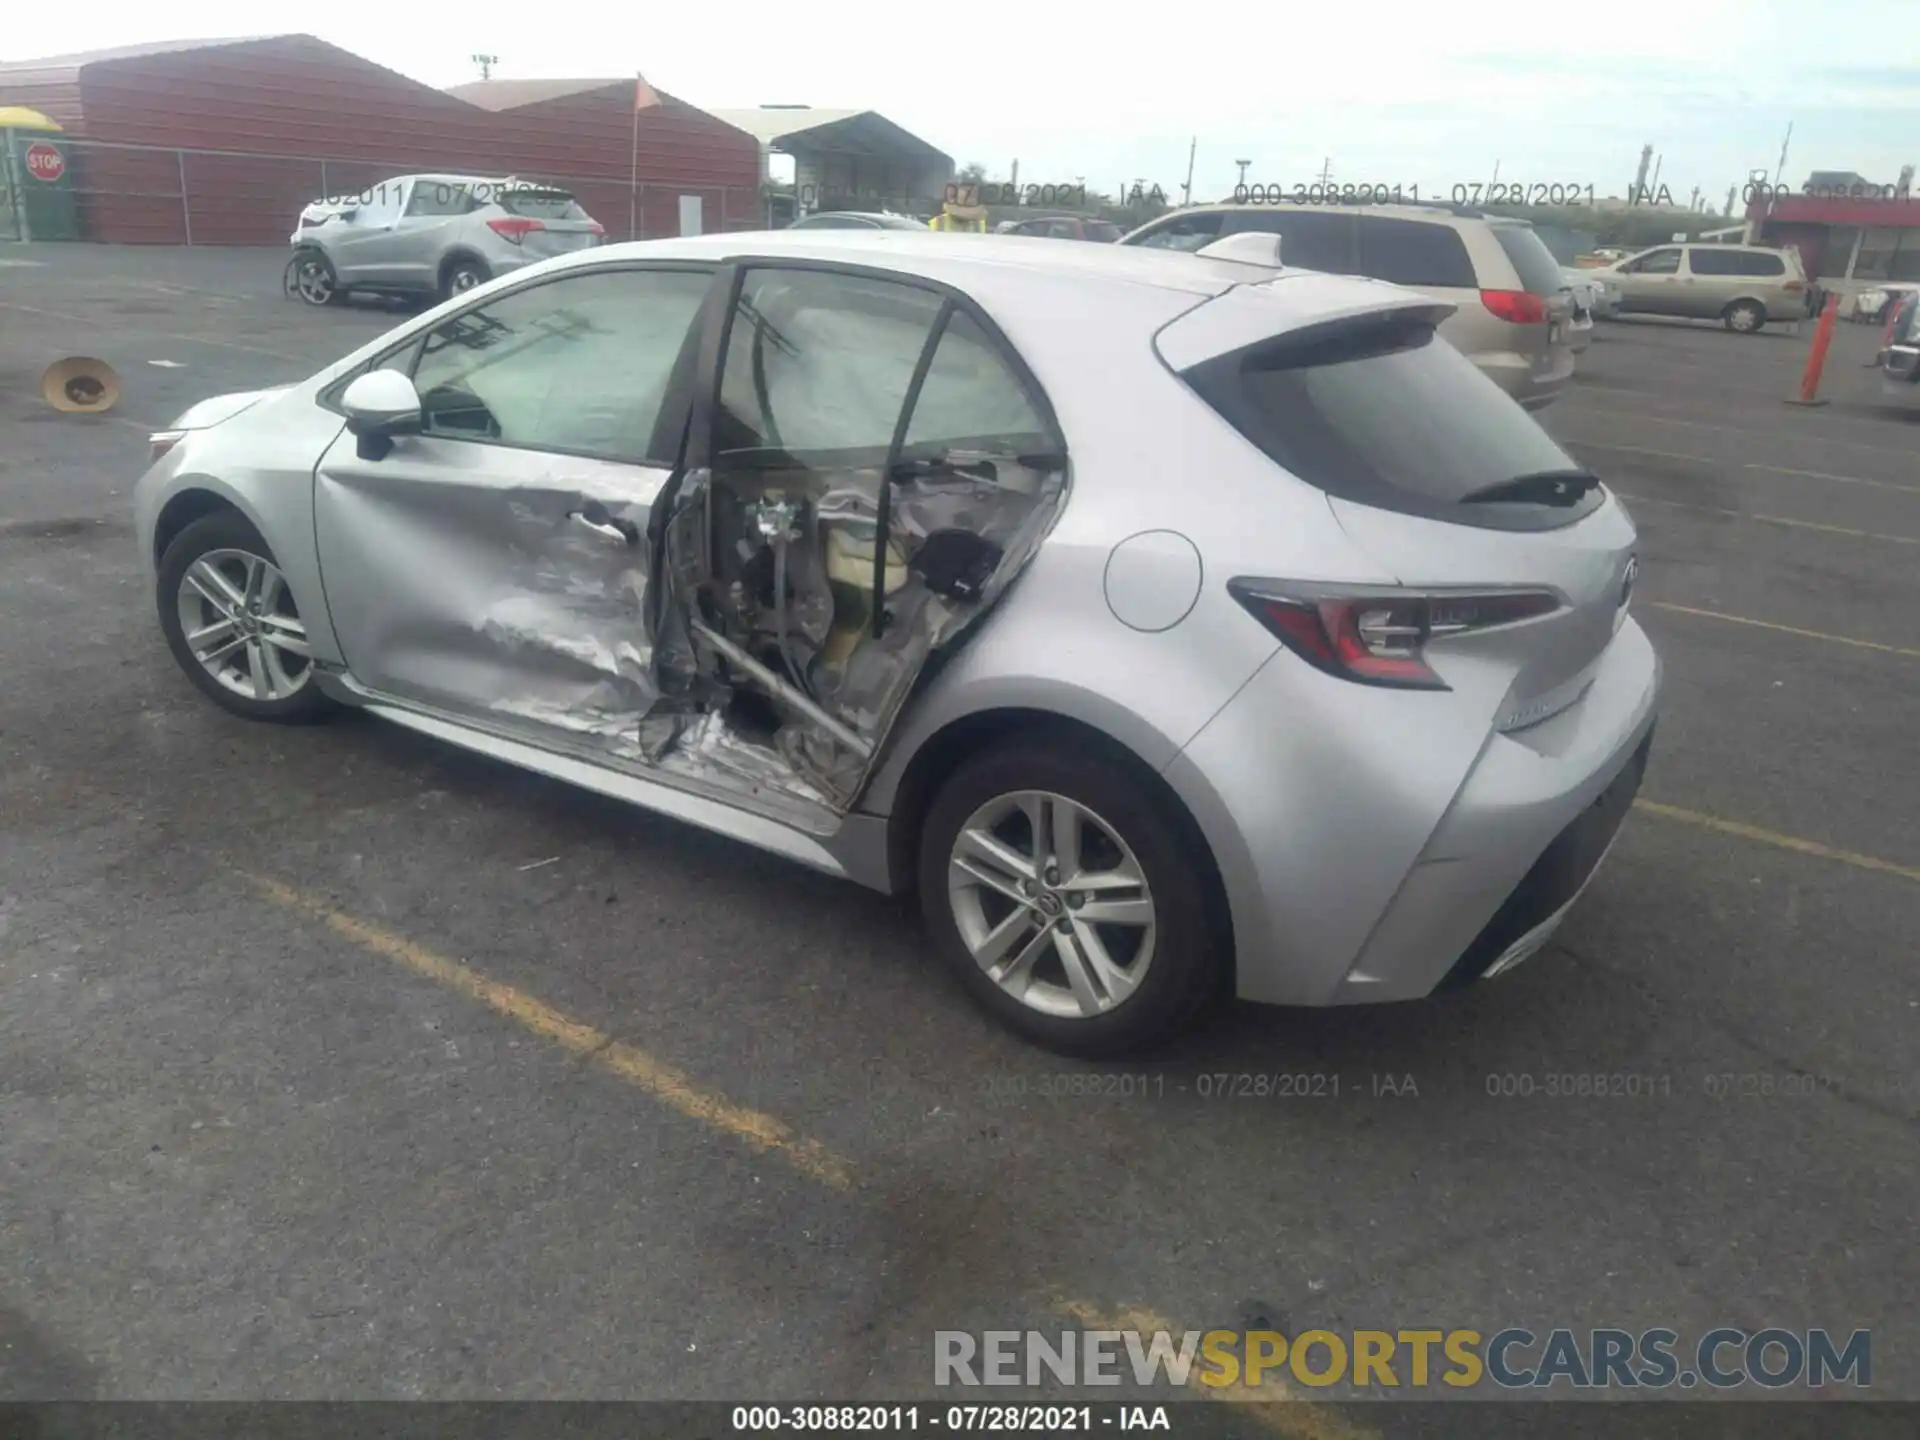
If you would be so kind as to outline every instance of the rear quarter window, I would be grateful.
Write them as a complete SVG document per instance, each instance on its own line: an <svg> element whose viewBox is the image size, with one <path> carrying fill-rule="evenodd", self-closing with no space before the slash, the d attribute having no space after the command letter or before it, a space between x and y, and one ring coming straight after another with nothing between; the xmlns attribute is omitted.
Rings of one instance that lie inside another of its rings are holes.
<svg viewBox="0 0 1920 1440"><path fill-rule="evenodd" d="M1184 372L1181 378L1229 424L1277 464L1308 484L1351 502L1487 529L1531 532L1572 524L1605 502L1597 484L1570 503L1489 503L1468 498L1493 486L1525 477L1582 474L1582 468L1524 411L1425 321L1386 317L1312 328L1207 361Z"/></svg>
<svg viewBox="0 0 1920 1440"><path fill-rule="evenodd" d="M1473 262L1460 235L1452 226L1384 217L1360 216L1357 225L1357 274L1413 288L1480 289Z"/></svg>
<svg viewBox="0 0 1920 1440"><path fill-rule="evenodd" d="M1537 295L1553 296L1566 286L1562 268L1540 237L1530 227L1515 225L1494 225L1491 229L1517 274L1524 290Z"/></svg>

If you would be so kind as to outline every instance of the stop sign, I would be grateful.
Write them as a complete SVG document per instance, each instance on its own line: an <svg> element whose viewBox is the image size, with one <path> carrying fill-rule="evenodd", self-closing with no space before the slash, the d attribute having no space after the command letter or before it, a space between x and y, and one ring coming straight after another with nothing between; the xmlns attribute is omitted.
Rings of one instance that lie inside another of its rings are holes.
<svg viewBox="0 0 1920 1440"><path fill-rule="evenodd" d="M57 181L65 172L66 162L60 150L52 144L44 142L35 142L26 149L25 160L27 171L36 179L47 182Z"/></svg>

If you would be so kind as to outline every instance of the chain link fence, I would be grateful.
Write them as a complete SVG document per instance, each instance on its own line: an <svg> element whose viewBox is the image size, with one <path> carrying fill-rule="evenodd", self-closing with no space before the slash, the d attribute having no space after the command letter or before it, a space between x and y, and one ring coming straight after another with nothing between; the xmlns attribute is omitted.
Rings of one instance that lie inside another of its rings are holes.
<svg viewBox="0 0 1920 1440"><path fill-rule="evenodd" d="M298 157L247 152L162 148L60 137L58 141L72 171L80 239L107 243L206 246L270 246L287 244L303 207L315 201L358 194L404 173L479 174L474 165L401 165L377 160ZM683 197L700 200L700 228L706 232L765 228L770 220L758 188L708 186L541 173L517 178L568 190L606 230L609 240L657 238L680 235Z"/></svg>

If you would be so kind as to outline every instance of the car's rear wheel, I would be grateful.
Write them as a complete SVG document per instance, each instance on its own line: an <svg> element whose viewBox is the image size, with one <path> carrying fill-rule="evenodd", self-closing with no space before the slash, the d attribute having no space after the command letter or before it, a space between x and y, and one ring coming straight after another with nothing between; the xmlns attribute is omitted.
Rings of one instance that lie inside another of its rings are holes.
<svg viewBox="0 0 1920 1440"><path fill-rule="evenodd" d="M1115 1055L1149 1048L1185 1026L1218 991L1225 950L1210 904L1205 871L1193 860L1198 838L1172 801L1120 760L1055 741L1015 740L974 758L952 775L934 800L923 828L918 881L924 916L944 957L977 1000L1015 1030L1050 1049L1081 1056Z"/></svg>
<svg viewBox="0 0 1920 1440"><path fill-rule="evenodd" d="M1723 322L1728 329L1737 333L1754 333L1759 331L1767 321L1764 307L1754 301L1744 300L1731 303L1723 312Z"/></svg>
<svg viewBox="0 0 1920 1440"><path fill-rule="evenodd" d="M491 277L490 269L481 261L468 257L461 257L448 262L442 273L442 298L448 298L460 294L486 283Z"/></svg>
<svg viewBox="0 0 1920 1440"><path fill-rule="evenodd" d="M345 292L338 285L337 274L324 254L314 250L297 252L291 261L289 278L292 291L305 303L318 307L338 304L344 302Z"/></svg>
<svg viewBox="0 0 1920 1440"><path fill-rule="evenodd" d="M285 576L258 532L238 512L220 511L191 523L168 545L158 566L157 600L162 627L174 656L193 683L215 703L244 718L284 723L303 723L321 717L333 707L315 684L307 632Z"/></svg>

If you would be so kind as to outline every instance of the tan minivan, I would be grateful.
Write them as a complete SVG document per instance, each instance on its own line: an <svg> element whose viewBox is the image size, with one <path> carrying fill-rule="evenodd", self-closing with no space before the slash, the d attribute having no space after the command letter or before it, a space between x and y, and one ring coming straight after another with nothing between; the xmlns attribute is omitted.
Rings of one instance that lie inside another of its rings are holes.
<svg viewBox="0 0 1920 1440"><path fill-rule="evenodd" d="M1670 244L1643 251L1598 272L1617 291L1615 313L1717 319L1733 332L1754 333L1770 322L1793 322L1807 317L1808 284L1797 250L1713 244Z"/></svg>
<svg viewBox="0 0 1920 1440"><path fill-rule="evenodd" d="M1452 302L1457 307L1437 331L1522 406L1536 410L1556 399L1574 374L1575 297L1551 252L1528 223L1440 206L1282 204L1206 204L1172 212L1123 237L1121 245L1194 250L1226 236L1250 231L1280 234L1283 263L1305 269L1380 279Z"/></svg>

